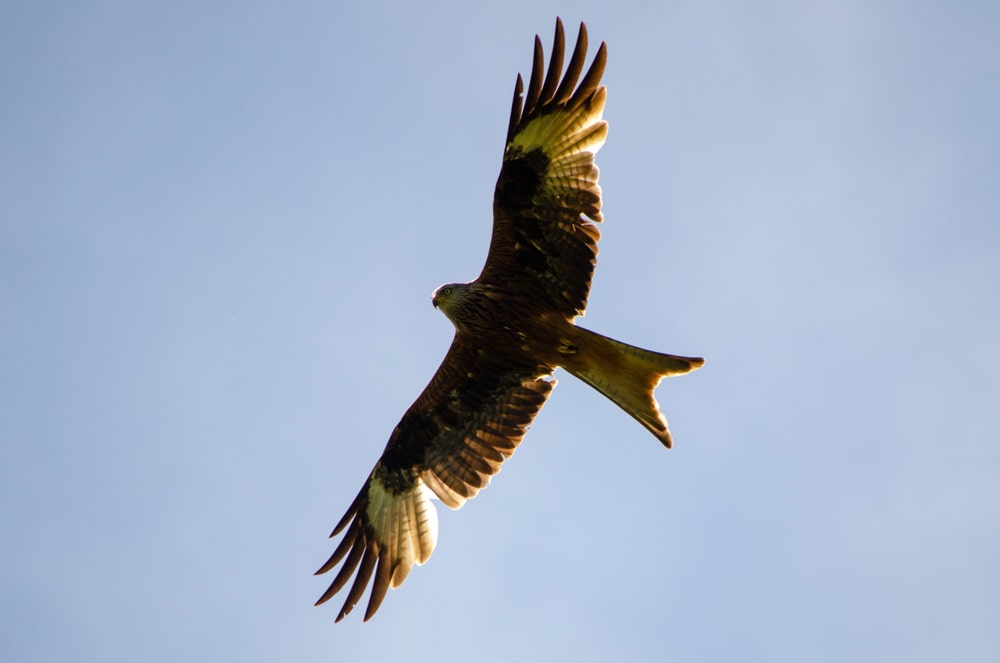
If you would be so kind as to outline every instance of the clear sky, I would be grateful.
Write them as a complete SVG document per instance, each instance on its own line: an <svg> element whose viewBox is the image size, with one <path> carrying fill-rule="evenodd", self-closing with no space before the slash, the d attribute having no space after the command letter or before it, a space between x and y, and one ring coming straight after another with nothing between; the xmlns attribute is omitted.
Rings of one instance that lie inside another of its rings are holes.
<svg viewBox="0 0 1000 663"><path fill-rule="evenodd" d="M7 661L352 661L357 660L996 661L1000 656L1000 11L997 2L515 2L498 3L174 2L5 3L0 22L0 552L0 659ZM523 444L486 491L455 513L440 506L439 547L366 625L357 612L335 627L336 606L311 607L329 580L311 575L334 548L325 537L359 490L399 417L428 381L450 342L453 328L429 303L436 285L475 278L486 254L492 201L515 74L529 70L535 32L549 49L557 13L571 33L585 19L594 45L606 39L609 139L599 156L606 222L586 326L643 347L708 358L702 371L664 382L657 392L676 440L671 452L597 393L565 374Z"/></svg>

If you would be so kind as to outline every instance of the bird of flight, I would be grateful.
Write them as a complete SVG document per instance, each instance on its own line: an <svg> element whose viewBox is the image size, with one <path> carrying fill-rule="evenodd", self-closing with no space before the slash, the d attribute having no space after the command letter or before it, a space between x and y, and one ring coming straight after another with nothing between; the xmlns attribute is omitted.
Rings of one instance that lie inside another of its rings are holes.
<svg viewBox="0 0 1000 663"><path fill-rule="evenodd" d="M427 387L401 418L365 484L330 536L346 532L331 557L316 573L326 573L344 561L332 584L315 605L325 603L355 577L336 622L348 615L372 582L365 621L378 610L389 588L401 586L414 564L423 564L431 556L437 541L437 514L430 500L435 497L454 510L479 492L515 450L557 382L550 376L559 366L599 391L638 421L669 449L672 438L652 392L663 377L683 374L702 366L704 359L657 353L628 345L576 326L573 320L584 313L596 260L602 202L594 156L606 140L607 124L602 118L607 89L600 84L606 62L606 45L602 43L581 81L587 48L587 32L583 23L566 71L562 73L565 43L562 22L557 18L553 48L547 73L540 39L535 36L533 64L526 97L521 76L517 76L501 171L494 191L492 239L483 271L474 282L442 285L431 300L453 323L456 334L448 353Z"/></svg>

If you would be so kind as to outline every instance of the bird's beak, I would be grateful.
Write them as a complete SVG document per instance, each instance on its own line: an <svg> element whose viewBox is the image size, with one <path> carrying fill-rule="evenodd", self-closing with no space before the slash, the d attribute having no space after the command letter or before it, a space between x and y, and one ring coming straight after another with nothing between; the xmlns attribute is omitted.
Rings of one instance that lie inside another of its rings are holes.
<svg viewBox="0 0 1000 663"><path fill-rule="evenodd" d="M436 295L432 297L432 303L435 309L439 307L439 301L437 296Z"/></svg>

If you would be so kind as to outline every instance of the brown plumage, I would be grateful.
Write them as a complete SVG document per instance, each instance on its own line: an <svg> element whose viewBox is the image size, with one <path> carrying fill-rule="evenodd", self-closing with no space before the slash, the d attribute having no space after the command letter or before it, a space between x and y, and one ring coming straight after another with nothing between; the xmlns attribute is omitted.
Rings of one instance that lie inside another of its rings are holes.
<svg viewBox="0 0 1000 663"><path fill-rule="evenodd" d="M413 566L429 559L437 540L437 521L432 496L454 509L479 492L514 451L554 387L553 371L560 366L607 396L670 448L672 438L652 392L663 377L686 373L704 364L702 359L657 353L630 346L576 326L573 320L585 310L596 259L602 198L594 156L605 140L608 126L602 118L607 89L600 85L606 61L606 47L602 42L583 80L588 35L583 24L565 73L561 77L565 43L562 23L557 19L552 57L546 74L541 41L536 35L533 65L525 97L521 76L517 77L501 172L495 190L492 240L484 269L475 282L443 285L434 293L433 302L453 323L457 331L451 348L428 386L401 418L369 478L330 536L344 532L344 538L317 575L344 563L317 605L325 602L354 579L336 621L349 614L371 581L372 585L365 621L377 610L390 587L399 587Z"/></svg>

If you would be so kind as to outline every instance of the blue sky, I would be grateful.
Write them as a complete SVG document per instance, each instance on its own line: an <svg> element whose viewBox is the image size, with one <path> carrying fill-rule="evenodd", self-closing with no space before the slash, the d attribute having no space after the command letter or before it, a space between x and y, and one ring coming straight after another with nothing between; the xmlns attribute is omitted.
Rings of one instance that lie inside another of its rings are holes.
<svg viewBox="0 0 1000 663"><path fill-rule="evenodd" d="M0 659L14 661L347 660L665 660L688 661L997 660L1000 583L1000 260L1000 12L996 3L782 2L516 2L481 8L472 3L214 3L7 3L0 24L0 202L0 523L3 541ZM475 278L487 251L491 204L515 74L530 68L532 36L541 33L547 51L557 13L570 29L587 20L594 46L606 39L609 139L598 158L606 203L600 257L585 326L646 348L707 357L705 369L663 383L657 392L677 443L669 452L626 415L566 373L520 449L486 491L456 513L441 507L439 547L366 625L357 613L334 627L335 606L311 607L327 583L310 575L334 548L326 536L364 481L398 418L432 376L453 331L428 298L439 283Z"/></svg>

